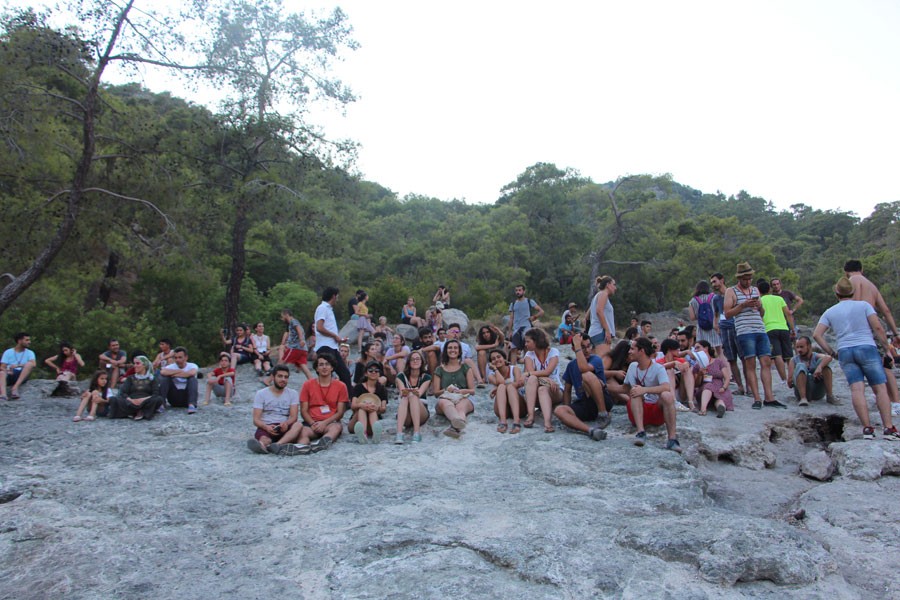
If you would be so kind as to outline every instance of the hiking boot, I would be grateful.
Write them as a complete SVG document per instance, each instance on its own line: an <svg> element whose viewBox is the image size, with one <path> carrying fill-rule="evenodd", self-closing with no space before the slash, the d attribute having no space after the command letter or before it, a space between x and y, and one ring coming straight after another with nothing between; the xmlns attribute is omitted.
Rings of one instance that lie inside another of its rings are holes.
<svg viewBox="0 0 900 600"><path fill-rule="evenodd" d="M647 439L647 435L645 431L639 431L635 436L634 441L634 445L641 447L645 445Z"/></svg>
<svg viewBox="0 0 900 600"><path fill-rule="evenodd" d="M592 440L597 441L605 440L608 434L599 427L595 427L591 428L588 435Z"/></svg>
<svg viewBox="0 0 900 600"><path fill-rule="evenodd" d="M608 411L607 413L600 414L597 419L597 427L601 429L606 429L611 422L611 415Z"/></svg>
<svg viewBox="0 0 900 600"><path fill-rule="evenodd" d="M677 439L670 439L667 441L666 448L668 450L670 450L680 454L682 450L679 443Z"/></svg>
<svg viewBox="0 0 900 600"><path fill-rule="evenodd" d="M864 427L863 430L863 439L868 440L873 440L875 439L874 428L872 427Z"/></svg>
<svg viewBox="0 0 900 600"><path fill-rule="evenodd" d="M888 428L883 428L883 437L885 440L896 441L900 441L900 433L895 426Z"/></svg>

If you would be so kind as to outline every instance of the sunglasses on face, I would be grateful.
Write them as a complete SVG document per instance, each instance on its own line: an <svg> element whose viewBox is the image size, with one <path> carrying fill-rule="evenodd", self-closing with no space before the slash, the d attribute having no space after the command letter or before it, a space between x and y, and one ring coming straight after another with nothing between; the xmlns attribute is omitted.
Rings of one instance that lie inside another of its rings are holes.
<svg viewBox="0 0 900 600"><path fill-rule="evenodd" d="M374 368L368 368L367 371L369 373L380 373L380 370L376 368L372 367Z"/></svg>

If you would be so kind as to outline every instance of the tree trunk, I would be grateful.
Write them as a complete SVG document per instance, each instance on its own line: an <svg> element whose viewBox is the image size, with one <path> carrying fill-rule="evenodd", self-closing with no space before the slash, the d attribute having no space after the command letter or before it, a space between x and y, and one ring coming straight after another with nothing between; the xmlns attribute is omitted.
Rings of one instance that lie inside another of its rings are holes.
<svg viewBox="0 0 900 600"><path fill-rule="evenodd" d="M239 317L239 308L242 283L245 273L245 265L246 253L245 246L246 238L249 228L249 222L247 218L247 199L242 193L237 200L235 219L232 232L232 263L227 286L224 304L225 313L223 326L228 330L229 334L233 333Z"/></svg>

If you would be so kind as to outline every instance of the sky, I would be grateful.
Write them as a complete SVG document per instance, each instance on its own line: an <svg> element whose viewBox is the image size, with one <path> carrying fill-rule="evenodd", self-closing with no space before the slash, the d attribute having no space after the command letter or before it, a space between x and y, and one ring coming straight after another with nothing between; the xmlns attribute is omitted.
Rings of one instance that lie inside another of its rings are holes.
<svg viewBox="0 0 900 600"><path fill-rule="evenodd" d="M346 53L334 71L360 98L341 113L321 109L312 115L332 138L354 138L361 146L355 167L361 175L403 196L410 193L477 203L493 203L501 188L538 161L573 168L598 183L631 174L671 174L676 181L708 193L735 194L742 190L771 201L780 210L797 203L869 216L876 203L900 200L896 173L900 130L900 3L890 0L632 1L469 1L446 3L398 0L344 0L337 3L348 16L360 49ZM290 10L322 9L336 4L284 0ZM143 83L155 91L171 90L172 85L150 76Z"/></svg>

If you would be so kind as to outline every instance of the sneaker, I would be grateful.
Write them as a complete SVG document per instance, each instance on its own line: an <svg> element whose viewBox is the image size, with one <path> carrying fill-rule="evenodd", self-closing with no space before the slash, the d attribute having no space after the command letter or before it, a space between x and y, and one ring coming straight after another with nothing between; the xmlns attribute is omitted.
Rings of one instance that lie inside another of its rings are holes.
<svg viewBox="0 0 900 600"><path fill-rule="evenodd" d="M268 448L268 452L275 455L281 455L282 453L282 447L279 443L274 442L270 444Z"/></svg>
<svg viewBox="0 0 900 600"><path fill-rule="evenodd" d="M358 421L354 424L354 432L357 437L360 444L368 444L368 439L366 436L366 429L365 425Z"/></svg>
<svg viewBox="0 0 900 600"><path fill-rule="evenodd" d="M724 404L723 403L719 403L716 407L716 414L717 418L722 418L724 417L726 412L726 408Z"/></svg>
<svg viewBox="0 0 900 600"><path fill-rule="evenodd" d="M187 412L187 414L192 414L196 413L196 407L193 405L188 405Z"/></svg>
<svg viewBox="0 0 900 600"><path fill-rule="evenodd" d="M597 419L597 427L601 429L606 429L611 422L611 414L607 412L599 415Z"/></svg>
<svg viewBox="0 0 900 600"><path fill-rule="evenodd" d="M636 434L634 441L634 445L641 447L645 445L647 439L647 435L645 431L641 431Z"/></svg>
<svg viewBox="0 0 900 600"><path fill-rule="evenodd" d="M762 409L762 404L760 401L756 401L752 403L752 409L756 409L757 410Z"/></svg>
<svg viewBox="0 0 900 600"><path fill-rule="evenodd" d="M677 439L670 439L667 441L666 448L668 450L670 450L680 454L682 450L679 443Z"/></svg>
<svg viewBox="0 0 900 600"><path fill-rule="evenodd" d="M896 441L900 441L900 434L895 425L889 429L884 427L883 431L883 437L885 440Z"/></svg>
<svg viewBox="0 0 900 600"><path fill-rule="evenodd" d="M444 430L443 434L454 439L459 439L461 436L461 431L453 426L451 426Z"/></svg>
<svg viewBox="0 0 900 600"><path fill-rule="evenodd" d="M422 438L421 433L417 432L412 435L412 442L414 443L418 443L422 441Z"/></svg>
<svg viewBox="0 0 900 600"><path fill-rule="evenodd" d="M676 411L681 412L689 412L692 410L687 406L685 405L680 402L676 401L675 404Z"/></svg>
<svg viewBox="0 0 900 600"><path fill-rule="evenodd" d="M874 428L870 427L864 427L863 430L863 439L869 440L873 440L875 439Z"/></svg>
<svg viewBox="0 0 900 600"><path fill-rule="evenodd" d="M403 445L404 443L404 438L403 433L398 432L395 436L395 441L393 442L397 445Z"/></svg>
<svg viewBox="0 0 900 600"><path fill-rule="evenodd" d="M777 408L786 409L787 405L776 400L774 400L770 402L763 402L764 406L771 408Z"/></svg>
<svg viewBox="0 0 900 600"><path fill-rule="evenodd" d="M843 401L839 398L838 398L833 395L827 395L826 400L828 404L833 405L843 405Z"/></svg>
<svg viewBox="0 0 900 600"><path fill-rule="evenodd" d="M380 443L383 430L382 422L376 421L372 426L373 434L372 439L372 443L376 444Z"/></svg>
<svg viewBox="0 0 900 600"><path fill-rule="evenodd" d="M597 441L605 440L607 437L607 432L603 431L600 427L591 428L588 435L592 440Z"/></svg>
<svg viewBox="0 0 900 600"><path fill-rule="evenodd" d="M247 445L248 449L255 453L260 454L264 454L268 453L267 449L256 439L251 439L247 441Z"/></svg>
<svg viewBox="0 0 900 600"><path fill-rule="evenodd" d="M332 442L331 438L327 436L324 436L310 444L310 451L313 453L319 452L325 450L329 448Z"/></svg>
<svg viewBox="0 0 900 600"><path fill-rule="evenodd" d="M280 450L278 454L283 456L306 455L311 453L311 446L306 444L286 444L280 446ZM270 445L270 451L271 449L275 444Z"/></svg>
<svg viewBox="0 0 900 600"><path fill-rule="evenodd" d="M801 398L798 403L798 405L802 407L806 407L809 406L809 403L807 399L805 398Z"/></svg>

